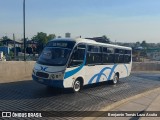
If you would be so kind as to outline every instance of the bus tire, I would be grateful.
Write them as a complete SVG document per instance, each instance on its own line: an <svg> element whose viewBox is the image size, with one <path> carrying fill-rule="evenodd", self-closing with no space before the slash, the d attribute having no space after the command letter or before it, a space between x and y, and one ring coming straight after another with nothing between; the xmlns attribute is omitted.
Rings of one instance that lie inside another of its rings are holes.
<svg viewBox="0 0 160 120"><path fill-rule="evenodd" d="M81 81L77 79L77 81L76 79L73 85L73 89L72 87L73 91L74 93L75 91L75 93L80 91L82 87L82 85Z"/></svg>
<svg viewBox="0 0 160 120"><path fill-rule="evenodd" d="M118 83L119 79L118 73L115 73L114 78L113 76L112 84L114 85Z"/></svg>

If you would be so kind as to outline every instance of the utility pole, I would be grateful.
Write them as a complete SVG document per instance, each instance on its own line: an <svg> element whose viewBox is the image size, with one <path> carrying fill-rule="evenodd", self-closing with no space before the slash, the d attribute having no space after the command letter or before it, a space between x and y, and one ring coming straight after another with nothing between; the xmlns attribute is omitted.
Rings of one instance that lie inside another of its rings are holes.
<svg viewBox="0 0 160 120"><path fill-rule="evenodd" d="M16 49L15 40L15 36L13 32L13 34L14 46L14 59L16 59Z"/></svg>
<svg viewBox="0 0 160 120"><path fill-rule="evenodd" d="M23 0L23 23L24 35L24 39L23 37L24 41L24 61L26 61L26 45L25 32L25 0Z"/></svg>

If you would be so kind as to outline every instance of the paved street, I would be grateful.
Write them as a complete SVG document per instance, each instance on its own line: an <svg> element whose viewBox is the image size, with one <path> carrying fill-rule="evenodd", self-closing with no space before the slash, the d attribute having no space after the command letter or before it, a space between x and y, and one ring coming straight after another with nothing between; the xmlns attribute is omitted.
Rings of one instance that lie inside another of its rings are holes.
<svg viewBox="0 0 160 120"><path fill-rule="evenodd" d="M84 88L81 92L75 94L68 91L59 90L53 89L48 89L44 86L33 81L25 81L12 83L8 83L0 84L0 111L94 111L98 110L115 102L138 94L156 88L160 87L160 78L159 74L154 73L140 73L142 74L137 73L133 73L129 77L124 79L120 79L120 82L116 85L110 85L109 83L105 83L98 85L88 86Z"/></svg>

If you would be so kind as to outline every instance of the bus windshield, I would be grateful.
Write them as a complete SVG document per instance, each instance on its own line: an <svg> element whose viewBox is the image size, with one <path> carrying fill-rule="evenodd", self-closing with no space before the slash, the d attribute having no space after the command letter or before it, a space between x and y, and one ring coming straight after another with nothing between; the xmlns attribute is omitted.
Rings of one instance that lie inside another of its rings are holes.
<svg viewBox="0 0 160 120"><path fill-rule="evenodd" d="M45 65L60 66L64 66L67 62L69 56L71 52L71 49L65 48L50 47L46 47L41 54L37 62L37 63Z"/></svg>
<svg viewBox="0 0 160 120"><path fill-rule="evenodd" d="M48 42L46 46L42 52L37 62L37 63L45 65L58 66L62 66L66 65L67 62L72 49L73 49L73 48L75 44L75 42L71 41L57 41L56 40Z"/></svg>

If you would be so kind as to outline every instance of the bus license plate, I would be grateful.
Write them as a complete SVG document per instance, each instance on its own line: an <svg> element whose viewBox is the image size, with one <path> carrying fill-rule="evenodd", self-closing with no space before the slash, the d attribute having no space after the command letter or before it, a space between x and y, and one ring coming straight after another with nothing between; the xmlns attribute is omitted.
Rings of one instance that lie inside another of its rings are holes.
<svg viewBox="0 0 160 120"><path fill-rule="evenodd" d="M41 82L43 82L43 79L41 78L37 79Z"/></svg>

